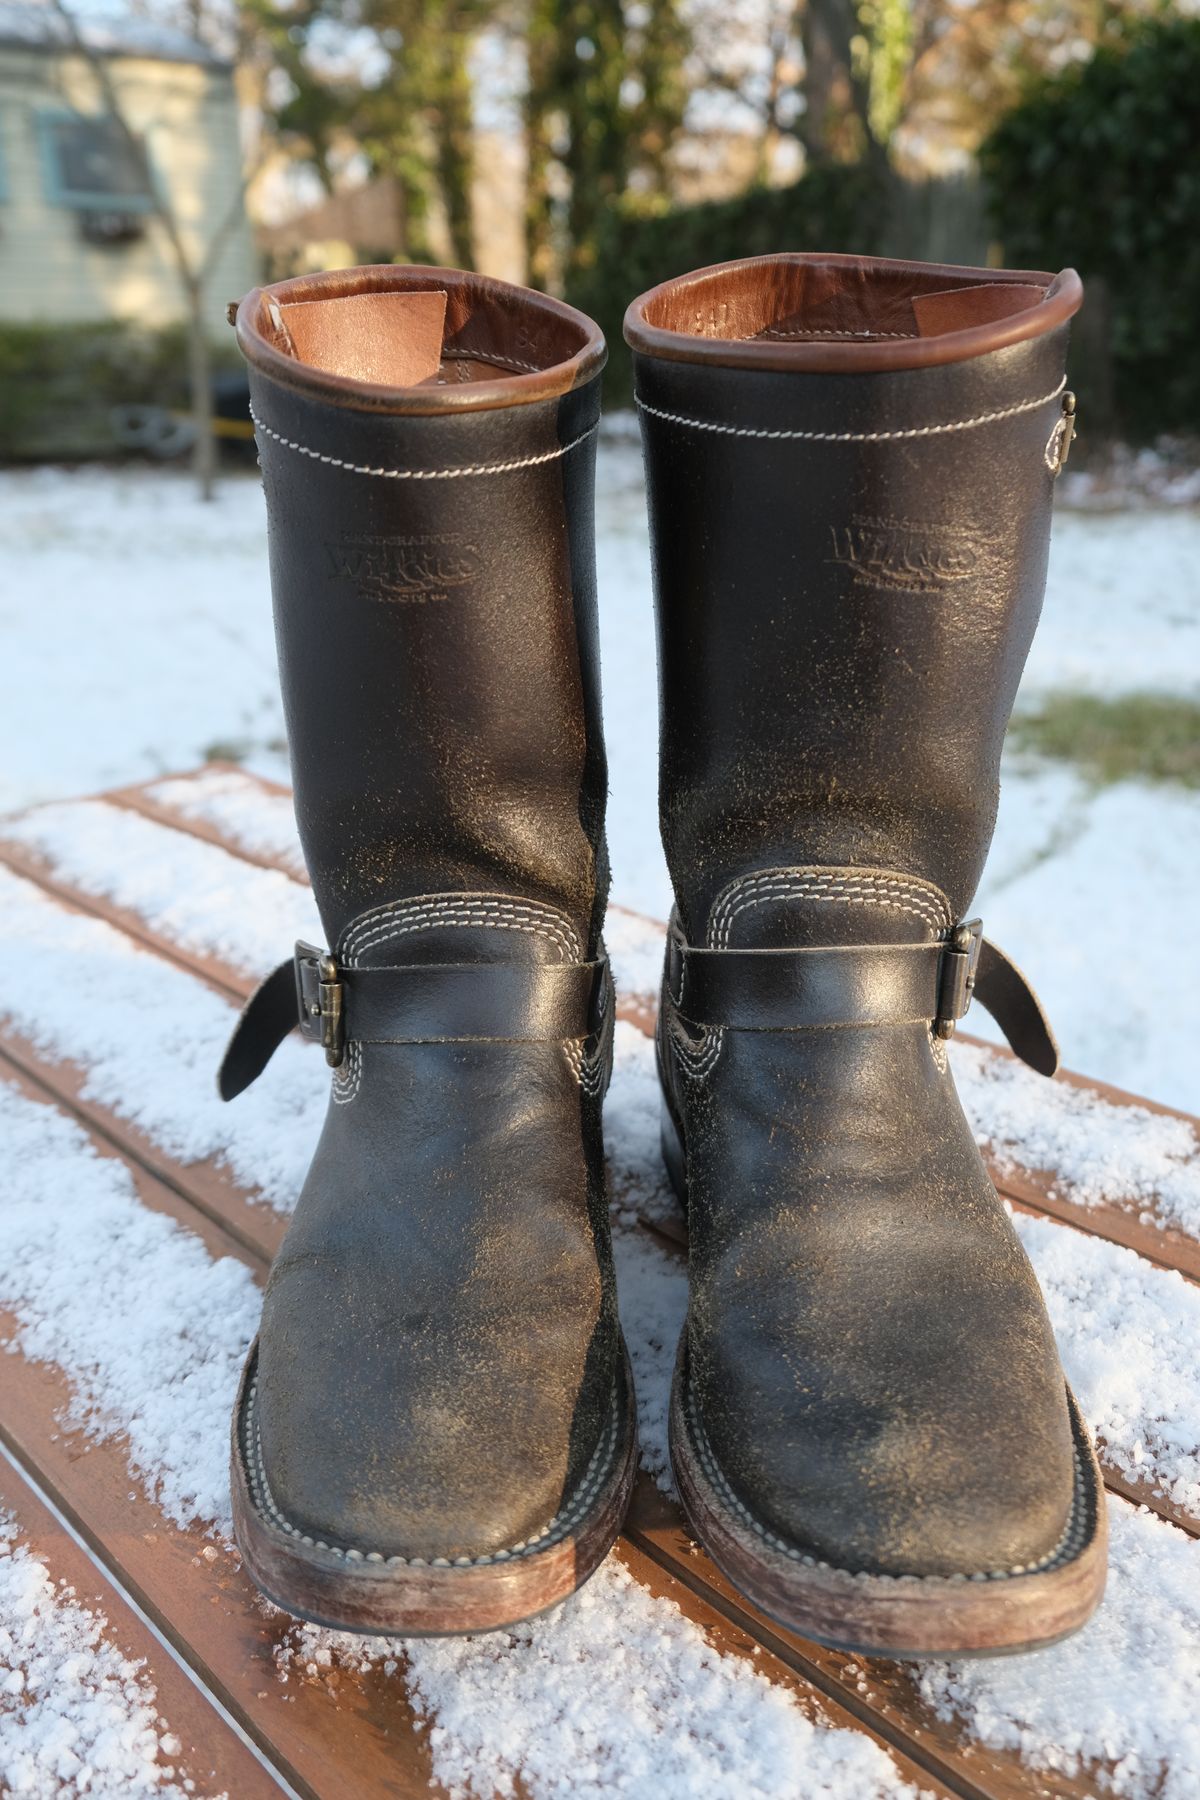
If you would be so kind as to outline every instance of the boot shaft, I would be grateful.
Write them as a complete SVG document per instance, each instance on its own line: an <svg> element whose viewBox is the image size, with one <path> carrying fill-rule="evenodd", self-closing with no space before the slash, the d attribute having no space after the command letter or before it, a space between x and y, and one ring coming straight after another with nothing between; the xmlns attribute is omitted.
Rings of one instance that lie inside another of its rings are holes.
<svg viewBox="0 0 1200 1800"><path fill-rule="evenodd" d="M364 909L428 894L512 894L568 914L582 942L595 943L603 903L605 762L601 729L593 537L593 480L603 340L592 322L559 303L500 283L451 271L381 267L303 278L250 294L238 310L238 337L247 358L267 504L277 646L299 830L330 945Z"/></svg>
<svg viewBox="0 0 1200 1800"><path fill-rule="evenodd" d="M636 301L627 315L645 447L654 548L661 693L660 803L664 843L687 935L702 938L719 895L757 869L885 869L936 886L959 917L974 893L993 831L1002 740L1043 598L1068 322L1081 296L1077 277L922 267L845 258L758 257L669 283Z"/></svg>

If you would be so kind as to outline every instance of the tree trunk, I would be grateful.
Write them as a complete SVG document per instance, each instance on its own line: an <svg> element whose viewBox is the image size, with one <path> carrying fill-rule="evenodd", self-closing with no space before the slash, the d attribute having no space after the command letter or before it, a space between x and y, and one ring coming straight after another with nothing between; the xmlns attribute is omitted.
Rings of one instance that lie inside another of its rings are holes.
<svg viewBox="0 0 1200 1800"><path fill-rule="evenodd" d="M196 435L193 451L193 468L203 500L208 501L214 497L217 473L217 447L213 427L211 347L207 335L201 283L188 279L185 284L188 310L187 320L190 403Z"/></svg>
<svg viewBox="0 0 1200 1800"><path fill-rule="evenodd" d="M527 284L546 292L552 287L554 270L552 201L549 186L551 153L548 139L551 107L555 94L556 24L553 7L543 0L533 8L526 36L527 80L523 117L526 160L524 225Z"/></svg>
<svg viewBox="0 0 1200 1800"><path fill-rule="evenodd" d="M472 91L468 62L470 36L448 27L439 48L436 120L436 148L438 177L454 263L467 270L475 267L474 229L472 203L474 163Z"/></svg>

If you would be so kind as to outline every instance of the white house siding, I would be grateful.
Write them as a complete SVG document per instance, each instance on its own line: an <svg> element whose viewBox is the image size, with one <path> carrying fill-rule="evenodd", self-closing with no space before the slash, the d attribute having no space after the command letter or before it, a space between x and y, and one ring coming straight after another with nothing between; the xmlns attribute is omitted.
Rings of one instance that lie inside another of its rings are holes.
<svg viewBox="0 0 1200 1800"><path fill-rule="evenodd" d="M83 240L76 212L54 202L47 192L37 120L40 111L99 113L93 72L80 57L0 45L0 321L33 323L129 319L154 327L179 319L184 308L171 254L159 222L148 215L144 235L131 243L98 246ZM145 135L158 176L169 195L190 251L200 254L232 207L237 210L206 285L212 335L222 333L226 302L244 293L258 278L258 263L244 209L239 202L240 164L237 111L231 72L220 66L121 55L111 61L114 82L131 126Z"/></svg>

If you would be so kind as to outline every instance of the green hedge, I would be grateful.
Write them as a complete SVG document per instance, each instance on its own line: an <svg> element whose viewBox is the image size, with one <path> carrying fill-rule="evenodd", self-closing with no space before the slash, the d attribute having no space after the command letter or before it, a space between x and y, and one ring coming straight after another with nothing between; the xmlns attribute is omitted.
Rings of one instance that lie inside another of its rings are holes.
<svg viewBox="0 0 1200 1800"><path fill-rule="evenodd" d="M187 405L187 369L185 336L181 326L148 333L128 324L114 323L43 326L0 324L0 460L76 459L111 454L116 448L109 416L114 406L145 404L181 409ZM214 344L214 368L235 367L239 360L232 345Z"/></svg>
<svg viewBox="0 0 1200 1800"><path fill-rule="evenodd" d="M1107 321L1081 318L1073 371L1085 430L1089 384L1110 392L1115 424L1128 436L1151 438L1164 430L1200 430L1200 55L1200 20L1176 17L1122 27L1086 62L1042 82L1002 121L983 149L981 159L996 222L1009 264L1053 269L1069 264L1100 281Z"/></svg>
<svg viewBox="0 0 1200 1800"><path fill-rule="evenodd" d="M632 392L631 361L622 336L622 319L630 299L659 282L703 266L735 258L784 250L873 251L882 229L883 205L874 179L864 167L847 165L818 166L797 182L785 188L756 187L733 199L649 212L645 204L628 198L612 206L603 218L591 267L574 278L566 298L596 319L605 331L610 355L606 383L610 405L629 404Z"/></svg>

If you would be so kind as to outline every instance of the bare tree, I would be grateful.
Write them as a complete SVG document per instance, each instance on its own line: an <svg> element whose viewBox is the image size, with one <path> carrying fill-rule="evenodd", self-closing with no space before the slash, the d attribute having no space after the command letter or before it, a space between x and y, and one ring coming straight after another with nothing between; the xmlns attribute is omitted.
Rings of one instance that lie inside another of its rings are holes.
<svg viewBox="0 0 1200 1800"><path fill-rule="evenodd" d="M207 327L207 288L223 245L243 212L246 190L254 171L244 169L229 206L198 253L189 247L170 196L151 165L147 145L128 120L107 56L87 39L84 28L64 0L51 0L52 8L64 25L72 48L90 66L105 113L121 137L144 184L153 216L160 226L180 286L187 334L190 409L195 429L193 465L203 499L212 499L216 481L217 457L213 424L211 347Z"/></svg>

